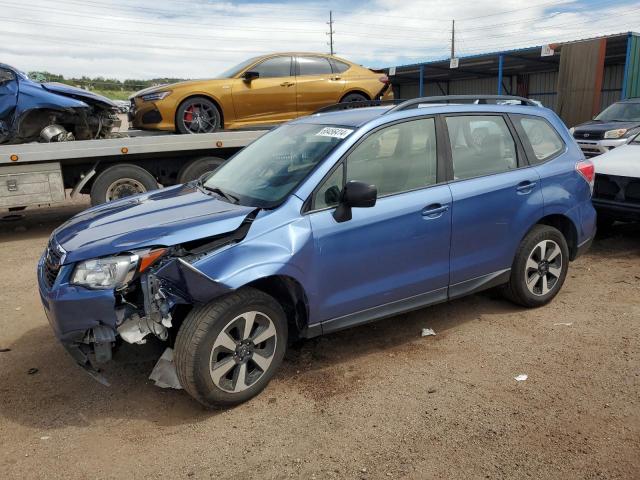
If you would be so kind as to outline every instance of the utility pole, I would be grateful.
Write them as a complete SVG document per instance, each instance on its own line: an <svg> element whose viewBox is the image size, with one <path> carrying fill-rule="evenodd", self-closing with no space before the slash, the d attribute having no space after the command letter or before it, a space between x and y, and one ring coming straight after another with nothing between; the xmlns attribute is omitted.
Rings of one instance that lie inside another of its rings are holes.
<svg viewBox="0 0 640 480"><path fill-rule="evenodd" d="M449 58L455 58L455 20L452 20L451 39L451 57Z"/></svg>
<svg viewBox="0 0 640 480"><path fill-rule="evenodd" d="M328 34L330 38L330 43L329 41L330 49L330 54L334 56L334 51L333 34L335 33L333 29L333 25L332 12L330 9L329 20L330 21L326 23L329 25L329 30Z"/></svg>

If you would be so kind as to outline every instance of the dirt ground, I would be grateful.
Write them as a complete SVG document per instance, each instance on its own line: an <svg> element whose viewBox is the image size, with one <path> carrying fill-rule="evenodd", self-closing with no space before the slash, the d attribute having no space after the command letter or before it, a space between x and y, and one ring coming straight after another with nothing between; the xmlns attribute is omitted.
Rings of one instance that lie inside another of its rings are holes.
<svg viewBox="0 0 640 480"><path fill-rule="evenodd" d="M155 345L129 348L105 370L113 385L105 388L83 373L55 340L41 308L36 288L35 266L52 229L82 207L75 205L62 208L28 211L19 221L0 221L0 349L11 349L0 353L0 478L352 478L473 479L477 478L544 479L640 479L640 226L620 226L597 240L589 254L572 264L564 289L550 306L526 311L490 294L478 295L296 345L288 353L282 370L261 396L232 410L207 412L181 391L161 390L146 379L161 350ZM422 327L434 328L437 336L420 337ZM521 373L529 377L520 383L513 378Z"/></svg>

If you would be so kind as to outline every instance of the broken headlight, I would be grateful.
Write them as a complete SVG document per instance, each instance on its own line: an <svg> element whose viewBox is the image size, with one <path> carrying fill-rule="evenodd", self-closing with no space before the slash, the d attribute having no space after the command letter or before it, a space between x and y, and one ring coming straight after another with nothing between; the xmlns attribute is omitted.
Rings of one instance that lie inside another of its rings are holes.
<svg viewBox="0 0 640 480"><path fill-rule="evenodd" d="M124 255L95 259L88 260L81 262L76 266L71 279L71 283L93 289L118 289L123 287L129 283L135 274L139 259L139 255L131 254L133 255Z"/></svg>

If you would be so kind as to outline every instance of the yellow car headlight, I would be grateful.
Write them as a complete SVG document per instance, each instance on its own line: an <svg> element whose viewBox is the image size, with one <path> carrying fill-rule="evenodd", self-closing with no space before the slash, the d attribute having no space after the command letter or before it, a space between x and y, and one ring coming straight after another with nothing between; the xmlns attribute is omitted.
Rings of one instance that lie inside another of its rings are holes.
<svg viewBox="0 0 640 480"><path fill-rule="evenodd" d="M169 91L159 91L157 92L153 92L141 95L141 99L146 102L161 100L165 98L173 92Z"/></svg>

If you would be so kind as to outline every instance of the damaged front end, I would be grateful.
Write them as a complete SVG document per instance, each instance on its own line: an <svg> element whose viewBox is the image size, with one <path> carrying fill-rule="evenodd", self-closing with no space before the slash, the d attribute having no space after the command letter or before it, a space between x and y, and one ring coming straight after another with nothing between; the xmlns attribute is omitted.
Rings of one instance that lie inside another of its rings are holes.
<svg viewBox="0 0 640 480"><path fill-rule="evenodd" d="M59 83L40 83L30 79L27 75L7 65L0 64L0 143L15 144L35 141L50 142L111 138L120 134L113 131L121 126L121 121L117 115L119 107L108 98L82 89Z"/></svg>
<svg viewBox="0 0 640 480"><path fill-rule="evenodd" d="M144 344L152 335L165 342L169 348L173 347L177 331L184 317L193 306L206 303L232 290L228 287L204 274L191 264L197 260L244 239L256 212L248 215L236 230L212 237L184 243L176 246L152 248L125 253L107 259L129 258L133 267L126 271L126 279L114 289L91 289L75 284L77 277L96 279L93 273L78 272L85 264L99 261L92 260L61 268L60 264L64 253L56 255L56 248L51 244L41 259L39 270L42 298L48 318L58 337L77 363L103 384L109 384L99 371L101 365L111 360L115 351L120 343ZM171 364L171 352L165 352L160 363L166 366ZM58 288L55 294L50 293L55 284ZM60 300L65 296L73 299L69 301ZM77 329L82 324L86 325L84 329Z"/></svg>

